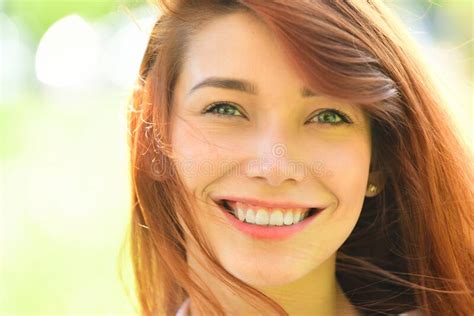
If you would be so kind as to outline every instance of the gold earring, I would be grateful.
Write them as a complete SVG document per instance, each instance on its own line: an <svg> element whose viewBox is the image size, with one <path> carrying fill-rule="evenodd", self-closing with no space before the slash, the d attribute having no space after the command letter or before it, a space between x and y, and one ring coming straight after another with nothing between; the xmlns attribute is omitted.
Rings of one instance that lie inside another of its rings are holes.
<svg viewBox="0 0 474 316"><path fill-rule="evenodd" d="M368 187L368 192L371 193L375 193L377 191L377 187L373 184L369 184Z"/></svg>

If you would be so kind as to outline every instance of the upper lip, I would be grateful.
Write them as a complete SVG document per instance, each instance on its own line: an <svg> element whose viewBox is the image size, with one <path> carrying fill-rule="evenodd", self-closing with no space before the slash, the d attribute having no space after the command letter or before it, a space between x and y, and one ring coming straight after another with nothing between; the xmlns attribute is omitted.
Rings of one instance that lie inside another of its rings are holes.
<svg viewBox="0 0 474 316"><path fill-rule="evenodd" d="M232 201L239 202L256 206L260 206L270 208L313 208L322 209L323 207L315 205L311 205L309 204L290 201L276 200L275 199L271 200L267 200L255 198L248 197L226 196L219 196L212 199L217 202L223 200L227 200Z"/></svg>

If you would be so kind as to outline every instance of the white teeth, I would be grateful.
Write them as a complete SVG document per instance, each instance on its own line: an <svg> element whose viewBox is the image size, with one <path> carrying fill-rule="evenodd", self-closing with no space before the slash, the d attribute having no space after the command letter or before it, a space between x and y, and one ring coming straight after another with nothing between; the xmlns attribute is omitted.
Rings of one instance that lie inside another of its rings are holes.
<svg viewBox="0 0 474 316"><path fill-rule="evenodd" d="M301 213L297 213L295 214L293 219L295 223L296 223L303 219L302 216L302 214Z"/></svg>
<svg viewBox="0 0 474 316"><path fill-rule="evenodd" d="M261 209L257 211L256 216L256 224L263 225L268 225L269 223L269 214L265 211Z"/></svg>
<svg viewBox="0 0 474 316"><path fill-rule="evenodd" d="M272 212L268 212L264 209L260 208L256 210L250 209L252 208L245 209L239 206L236 209L236 216L241 222L245 222L258 225L267 226L279 226L296 224L306 218L306 215L310 212L301 213L301 209L290 209L286 211L282 209L276 209ZM294 213L293 210L297 210Z"/></svg>
<svg viewBox="0 0 474 316"><path fill-rule="evenodd" d="M238 207L237 210L238 216L237 216L239 220L243 222L245 220L246 214L245 216L245 212L242 208Z"/></svg>
<svg viewBox="0 0 474 316"><path fill-rule="evenodd" d="M296 216L294 220L293 215L293 213L291 212L286 212L284 216L284 224L286 225L290 225L294 223L295 221L297 224Z"/></svg>
<svg viewBox="0 0 474 316"><path fill-rule="evenodd" d="M246 216L245 221L249 223L255 224L255 214L253 210L252 209L248 209L246 213Z"/></svg>
<svg viewBox="0 0 474 316"><path fill-rule="evenodd" d="M273 226L275 225L280 226L282 226L284 221L283 218L283 212L278 210L271 213L270 218L269 224Z"/></svg>

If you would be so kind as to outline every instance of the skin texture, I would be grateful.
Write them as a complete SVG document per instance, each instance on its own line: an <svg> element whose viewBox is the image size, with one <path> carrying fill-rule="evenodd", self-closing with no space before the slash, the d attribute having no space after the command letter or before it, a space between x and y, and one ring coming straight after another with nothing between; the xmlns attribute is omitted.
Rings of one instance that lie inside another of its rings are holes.
<svg viewBox="0 0 474 316"><path fill-rule="evenodd" d="M237 13L214 19L192 38L174 93L171 120L172 145L179 171L188 189L195 197L200 213L199 224L220 262L229 273L257 288L277 300L290 315L358 315L339 287L335 275L335 253L351 233L360 215L367 188L371 155L371 140L369 120L361 109L348 103L322 96L302 97L300 92L304 84L289 65L281 47L268 29L254 17L245 13ZM223 194L274 200L299 202L327 208L304 230L285 241L266 241L253 239L234 229L211 198ZM188 247L188 261L199 273L230 314L254 313L248 303L226 290L206 271L198 265L199 254L190 240ZM252 81L258 89L258 94L253 95L239 91L213 87L205 87L189 92L193 86L210 76L229 77ZM350 116L352 124L329 125L320 114L323 108L336 108ZM216 101L229 101L232 105L226 117L203 112L207 106ZM191 300L191 315L198 314Z"/></svg>

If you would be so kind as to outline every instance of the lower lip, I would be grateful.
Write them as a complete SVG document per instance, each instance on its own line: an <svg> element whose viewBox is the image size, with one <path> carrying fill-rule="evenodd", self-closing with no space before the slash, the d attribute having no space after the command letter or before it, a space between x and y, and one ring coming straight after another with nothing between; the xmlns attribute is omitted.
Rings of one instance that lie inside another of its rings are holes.
<svg viewBox="0 0 474 316"><path fill-rule="evenodd" d="M270 240L283 240L289 238L307 227L324 209L319 210L311 216L296 224L280 226L262 226L241 221L235 217L226 210L224 206L218 205L220 209L224 212L224 214L234 227L253 238L259 239Z"/></svg>

